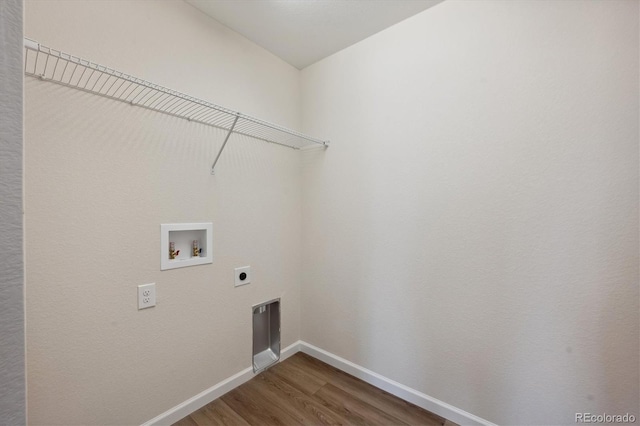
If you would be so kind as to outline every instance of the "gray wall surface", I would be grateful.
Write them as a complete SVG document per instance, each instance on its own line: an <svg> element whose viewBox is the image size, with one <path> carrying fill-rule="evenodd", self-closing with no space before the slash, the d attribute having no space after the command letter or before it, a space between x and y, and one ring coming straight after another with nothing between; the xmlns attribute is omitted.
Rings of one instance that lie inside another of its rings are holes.
<svg viewBox="0 0 640 426"><path fill-rule="evenodd" d="M638 1L478 1L448 0L302 70L303 132L326 136L333 145L321 156L307 151L303 173L303 223L302 340L427 395L495 423L509 425L574 425L576 413L628 413L640 417L639 323L638 140L639 77Z"/></svg>
<svg viewBox="0 0 640 426"><path fill-rule="evenodd" d="M22 98L23 86L22 63L22 0L1 0L0 5L0 216L2 231L0 235L0 245L3 249L3 258L0 264L0 425L18 425L26 423L25 386L25 364L24 299L23 292L24 274L23 251L22 182L22 160L23 146L22 113L23 107Z"/></svg>

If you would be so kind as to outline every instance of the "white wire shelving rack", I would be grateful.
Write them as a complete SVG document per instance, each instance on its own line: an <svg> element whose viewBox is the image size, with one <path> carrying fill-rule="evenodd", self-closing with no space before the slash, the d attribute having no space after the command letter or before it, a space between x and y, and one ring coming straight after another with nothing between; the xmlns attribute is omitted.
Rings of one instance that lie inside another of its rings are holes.
<svg viewBox="0 0 640 426"><path fill-rule="evenodd" d="M329 146L329 141L312 137L224 107L144 80L116 70L42 45L28 38L24 38L24 55L25 75L87 92L184 119L225 130L227 133L211 167L212 174L223 150L232 134L238 134L295 149L299 149L309 146Z"/></svg>

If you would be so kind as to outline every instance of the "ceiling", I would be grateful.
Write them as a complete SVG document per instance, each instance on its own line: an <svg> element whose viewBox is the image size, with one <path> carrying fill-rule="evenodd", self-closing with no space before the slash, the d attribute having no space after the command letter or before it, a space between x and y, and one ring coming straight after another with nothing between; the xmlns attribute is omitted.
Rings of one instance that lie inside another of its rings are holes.
<svg viewBox="0 0 640 426"><path fill-rule="evenodd" d="M299 69L301 69L443 1L444 0L184 0L188 3Z"/></svg>

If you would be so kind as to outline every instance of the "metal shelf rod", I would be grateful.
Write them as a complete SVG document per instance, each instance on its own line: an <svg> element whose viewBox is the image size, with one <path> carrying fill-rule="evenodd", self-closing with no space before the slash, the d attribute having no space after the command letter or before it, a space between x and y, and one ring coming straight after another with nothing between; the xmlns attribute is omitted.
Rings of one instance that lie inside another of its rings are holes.
<svg viewBox="0 0 640 426"><path fill-rule="evenodd" d="M214 170L217 163L219 159L221 154L224 149L235 126L239 118L239 113L235 118L230 128L220 149L212 165L211 170L211 174L214 174Z"/></svg>

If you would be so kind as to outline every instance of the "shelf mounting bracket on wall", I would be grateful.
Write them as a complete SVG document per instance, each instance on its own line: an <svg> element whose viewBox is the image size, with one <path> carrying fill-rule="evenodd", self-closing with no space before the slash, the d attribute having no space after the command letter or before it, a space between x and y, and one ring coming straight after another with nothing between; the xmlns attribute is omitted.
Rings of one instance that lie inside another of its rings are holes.
<svg viewBox="0 0 640 426"><path fill-rule="evenodd" d="M212 165L211 170L211 175L215 174L214 170L217 163L219 159L221 154L225 147L237 123L240 114L238 113L235 118L231 126L217 155Z"/></svg>
<svg viewBox="0 0 640 426"><path fill-rule="evenodd" d="M211 174L232 133L296 149L312 146L329 147L329 141L316 138L238 112L207 101L202 100L95 63L42 45L35 41L24 37L24 58L25 74L43 80L144 108L225 130L227 134L211 168Z"/></svg>

